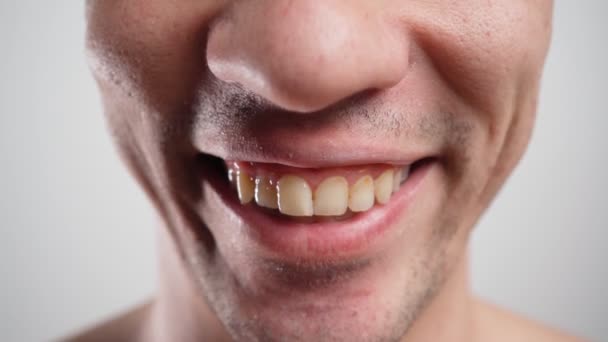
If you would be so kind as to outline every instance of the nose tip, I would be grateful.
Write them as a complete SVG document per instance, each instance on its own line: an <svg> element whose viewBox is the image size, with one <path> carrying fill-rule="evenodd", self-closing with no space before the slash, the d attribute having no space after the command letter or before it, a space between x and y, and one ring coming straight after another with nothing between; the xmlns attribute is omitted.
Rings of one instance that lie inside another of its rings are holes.
<svg viewBox="0 0 608 342"><path fill-rule="evenodd" d="M353 5L358 1L259 0L236 2L210 29L207 48L207 61L212 74L224 81L237 83L284 109L300 112L309 112L319 110L363 91L390 87L402 80L408 65L408 41L401 38L396 30L383 20L380 11Z"/></svg>

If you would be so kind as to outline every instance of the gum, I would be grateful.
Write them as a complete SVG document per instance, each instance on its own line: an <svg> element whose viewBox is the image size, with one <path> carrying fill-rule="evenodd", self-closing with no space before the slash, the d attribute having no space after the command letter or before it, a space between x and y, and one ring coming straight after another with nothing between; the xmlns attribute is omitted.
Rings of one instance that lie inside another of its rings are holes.
<svg viewBox="0 0 608 342"><path fill-rule="evenodd" d="M341 176L345 178L350 186L362 177L368 175L375 179L379 177L384 172L391 169L398 170L404 166L384 164L378 164L341 167L337 168L297 168L283 165L273 164L230 161L226 161L226 166L229 171L229 175L239 171L244 172L250 177L254 178L264 177L269 179L275 185L281 177L287 175L294 175L303 178L313 190L324 180L330 177L337 176Z"/></svg>

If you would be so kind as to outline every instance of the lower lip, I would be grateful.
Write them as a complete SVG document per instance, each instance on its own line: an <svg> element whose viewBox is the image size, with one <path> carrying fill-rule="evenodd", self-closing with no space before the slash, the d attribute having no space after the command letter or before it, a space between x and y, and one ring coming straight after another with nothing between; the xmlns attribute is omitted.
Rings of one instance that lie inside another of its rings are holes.
<svg viewBox="0 0 608 342"><path fill-rule="evenodd" d="M411 205L430 171L436 166L437 162L429 162L415 169L407 180L386 205L377 205L368 211L357 214L343 221L306 223L301 223L279 215L274 215L266 212L252 203L243 205L239 202L234 189L231 188L226 178L216 173L212 175L205 173L204 178L218 194L222 205L229 215L241 221L235 223L245 228L244 233L273 258L302 261L307 260L318 261L356 258L366 256L384 245L382 241L391 240L389 232L396 230L398 221L408 215L408 209Z"/></svg>

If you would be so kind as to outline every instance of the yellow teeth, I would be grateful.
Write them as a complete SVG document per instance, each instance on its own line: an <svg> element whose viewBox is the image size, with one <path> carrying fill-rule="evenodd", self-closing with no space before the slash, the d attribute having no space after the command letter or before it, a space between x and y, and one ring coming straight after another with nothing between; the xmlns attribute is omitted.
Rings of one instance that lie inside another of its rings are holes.
<svg viewBox="0 0 608 342"><path fill-rule="evenodd" d="M344 176L332 176L325 179L313 190L304 178L293 175L285 175L277 181L266 175L262 175L255 178L241 170L235 169L228 170L229 181L236 186L240 202L244 205L253 201L260 207L279 210L283 215L302 217L317 216L321 217L334 216L342 216L350 212L363 212L369 210L376 204L383 205L389 202L393 194L399 190L401 185L409 176L409 167L402 168L390 168L386 170L375 179L368 175L363 175L351 185Z"/></svg>
<svg viewBox="0 0 608 342"><path fill-rule="evenodd" d="M345 214L348 207L348 197L349 193L348 182L344 177L337 176L325 179L316 189L314 199L314 214L318 216L339 216Z"/></svg>
<svg viewBox="0 0 608 342"><path fill-rule="evenodd" d="M228 179L231 184L234 184L235 180L235 176L236 172L234 169L229 169L228 172Z"/></svg>
<svg viewBox="0 0 608 342"><path fill-rule="evenodd" d="M257 178L255 182L255 199L258 206L264 207L272 209L278 209L278 195L277 191L276 186L272 184L271 180L265 177Z"/></svg>
<svg viewBox="0 0 608 342"><path fill-rule="evenodd" d="M397 192L400 188L402 175L403 173L403 169L398 169L394 172L393 181L393 193Z"/></svg>
<svg viewBox="0 0 608 342"><path fill-rule="evenodd" d="M392 170L387 170L378 177L374 182L374 188L376 201L381 204L386 204L390 199L393 191L394 171Z"/></svg>
<svg viewBox="0 0 608 342"><path fill-rule="evenodd" d="M254 187L255 187L253 178L244 172L237 171L236 180L239 199L242 204L246 204L252 201L254 197Z"/></svg>
<svg viewBox="0 0 608 342"><path fill-rule="evenodd" d="M351 187L349 197L349 207L351 211L356 212L361 212L369 210L374 204L374 182L371 176L363 176Z"/></svg>
<svg viewBox="0 0 608 342"><path fill-rule="evenodd" d="M279 209L281 213L292 216L313 216L313 207L312 192L307 182L303 179L296 176L288 175L282 177L277 183Z"/></svg>
<svg viewBox="0 0 608 342"><path fill-rule="evenodd" d="M400 180L400 184L402 183L409 178L410 170L410 168L408 167L401 169Z"/></svg>

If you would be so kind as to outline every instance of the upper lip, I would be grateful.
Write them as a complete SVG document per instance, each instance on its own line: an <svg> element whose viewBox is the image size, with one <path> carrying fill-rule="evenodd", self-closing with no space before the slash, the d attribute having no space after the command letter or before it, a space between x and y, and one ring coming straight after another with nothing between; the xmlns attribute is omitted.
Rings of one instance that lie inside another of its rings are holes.
<svg viewBox="0 0 608 342"><path fill-rule="evenodd" d="M437 152L430 149L419 148L399 146L393 146L376 142L370 143L365 139L336 143L329 139L321 141L315 139L299 141L265 138L267 139L252 139L256 143L234 145L230 143L226 144L210 144L198 148L199 152L227 160L273 164L278 164L301 168L324 168L376 164L411 165L417 161L427 158L437 156Z"/></svg>
<svg viewBox="0 0 608 342"><path fill-rule="evenodd" d="M379 151L370 150L366 151L355 151L347 149L343 150L326 149L323 153L314 153L307 149L289 148L278 148L274 146L270 148L261 149L265 152L257 152L238 150L226 150L220 151L214 150L202 152L228 161L228 160L272 164L279 164L299 168L326 168L376 164L410 165L418 161L433 156L431 153L413 152L405 154L397 151L389 151L385 150Z"/></svg>
<svg viewBox="0 0 608 342"><path fill-rule="evenodd" d="M295 114L276 108L262 99L250 100L251 95L245 97L238 88L233 98L225 99L218 103L202 106L196 114L195 122L201 122L189 136L196 150L226 160L276 164L302 168L322 168L376 164L410 165L422 159L438 156L441 149L441 139L431 139L421 134L416 134L416 125L405 125L403 129L397 130L390 124L397 119L382 116L387 110L361 102L360 111L352 102L345 102L318 112L305 114ZM374 121L359 113L378 113ZM210 113L218 112L218 120L212 120ZM211 121L211 126L204 123Z"/></svg>

